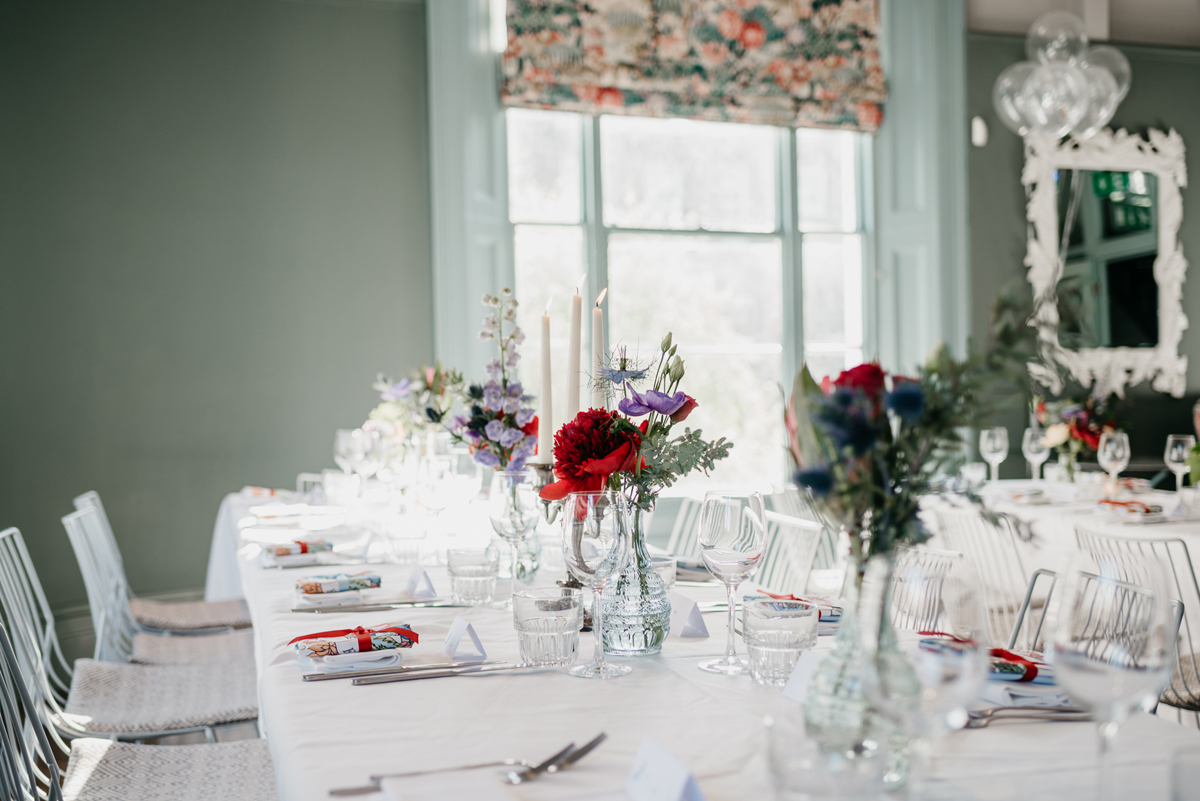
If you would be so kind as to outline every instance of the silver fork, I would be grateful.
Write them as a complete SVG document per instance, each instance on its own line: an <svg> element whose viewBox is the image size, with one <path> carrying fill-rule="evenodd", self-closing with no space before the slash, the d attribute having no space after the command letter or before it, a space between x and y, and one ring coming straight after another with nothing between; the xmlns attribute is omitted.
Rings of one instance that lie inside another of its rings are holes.
<svg viewBox="0 0 1200 801"><path fill-rule="evenodd" d="M477 763L467 765L411 771L371 775L366 785L331 789L328 794L339 797L361 795L379 792L381 788L381 781L386 778L406 778L439 773L444 773L479 769L491 767L509 767L518 766L528 768L533 765L525 760L510 759L505 760Z"/></svg>
<svg viewBox="0 0 1200 801"><path fill-rule="evenodd" d="M518 784L535 779L541 774L555 767L576 749L572 741L568 746L538 765L526 769L522 771L507 771L502 774L502 780L511 784Z"/></svg>
<svg viewBox="0 0 1200 801"><path fill-rule="evenodd" d="M965 728L972 729L984 728L996 721L1006 720L1037 721L1054 722L1058 721L1073 722L1083 722L1092 720L1091 715L1085 711L1081 710L1047 709L1042 707L1040 711L1033 709L1023 710L1010 714L992 714L970 717Z"/></svg>

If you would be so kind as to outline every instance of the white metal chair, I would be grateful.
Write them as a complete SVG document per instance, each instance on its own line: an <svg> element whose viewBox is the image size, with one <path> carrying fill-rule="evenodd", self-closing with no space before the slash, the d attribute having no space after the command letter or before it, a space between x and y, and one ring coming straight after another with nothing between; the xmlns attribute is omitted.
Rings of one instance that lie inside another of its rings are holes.
<svg viewBox="0 0 1200 801"><path fill-rule="evenodd" d="M42 709L29 688L32 679L19 660L12 639L4 627L0 625L0 793L6 801L207 801L221 799L260 801L276 797L272 760L265 740L252 740L210 745L164 746L135 745L91 738L74 740L65 777L60 774L55 748L42 723Z"/></svg>
<svg viewBox="0 0 1200 801"><path fill-rule="evenodd" d="M1169 570L1173 597L1182 604L1182 617L1176 669L1169 686L1162 695L1162 703L1191 714L1189 723L1200 726L1200 678L1200 610L1200 589L1187 545L1181 538L1135 538L1100 534L1077 526L1076 537L1080 549L1088 552L1113 554L1128 553L1155 559ZM1187 610L1192 610L1190 618Z"/></svg>
<svg viewBox="0 0 1200 801"><path fill-rule="evenodd" d="M813 566L813 570L835 570L844 567L838 550L836 532L826 519L817 510L812 501L810 492L806 489L802 490L793 485L788 485L769 495L770 510L794 517L819 523L825 528L819 540Z"/></svg>
<svg viewBox="0 0 1200 801"><path fill-rule="evenodd" d="M804 592L820 540L825 530L819 523L768 511L766 515L765 550L760 570L754 580L756 584L771 590L783 593L800 594Z"/></svg>
<svg viewBox="0 0 1200 801"><path fill-rule="evenodd" d="M298 473L296 481L296 491L298 495L304 495L317 487L323 486L324 478L323 474L317 473Z"/></svg>
<svg viewBox="0 0 1200 801"><path fill-rule="evenodd" d="M989 619L988 644L996 648L1004 644L1012 632L1018 610L1029 580L1019 552L1016 535L1009 523L1002 518L998 526L984 519L978 510L956 510L940 509L936 511L937 530L934 542L940 547L962 554L974 570L980 582Z"/></svg>
<svg viewBox="0 0 1200 801"><path fill-rule="evenodd" d="M211 665L128 665L80 658L72 669L65 666L57 639L53 616L18 529L10 528L0 533L0 609L11 633L20 668L43 722L59 747L66 751L65 740L88 736L135 740L202 731L211 742L215 742L215 727L257 718L257 685L253 663L235 661L215 671Z"/></svg>
<svg viewBox="0 0 1200 801"><path fill-rule="evenodd" d="M682 498L681 502L666 548L667 553L680 556L699 557L700 549L698 537L698 528L702 502L691 498Z"/></svg>
<svg viewBox="0 0 1200 801"><path fill-rule="evenodd" d="M94 509L100 525L88 535L100 539L92 548L93 556L89 562L96 570L103 587L99 597L107 599L109 591L126 599L128 614L139 630L191 634L206 634L249 627L251 623L247 607L242 600L177 602L171 603L138 598L130 591L118 545L98 494L93 491L76 497L73 502L78 511ZM122 612L121 625L129 623L126 615ZM84 567L85 561L80 557L80 567Z"/></svg>
<svg viewBox="0 0 1200 801"><path fill-rule="evenodd" d="M892 623L895 628L916 631L939 631L939 624L944 602L943 594L945 578L964 557L961 553L920 546L902 549L896 556L896 563L891 582L891 611ZM914 579L915 572L911 568L920 568L920 581Z"/></svg>

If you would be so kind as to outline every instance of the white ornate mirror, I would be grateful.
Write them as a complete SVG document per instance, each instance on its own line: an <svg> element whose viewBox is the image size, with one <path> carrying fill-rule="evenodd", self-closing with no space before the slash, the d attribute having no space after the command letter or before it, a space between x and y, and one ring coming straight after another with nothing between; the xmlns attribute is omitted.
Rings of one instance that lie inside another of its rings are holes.
<svg viewBox="0 0 1200 801"><path fill-rule="evenodd" d="M1155 390L1181 397L1185 392L1187 357L1178 353L1182 333L1188 323L1182 307L1182 290L1187 264L1177 238L1182 216L1181 188L1186 186L1185 148L1180 135L1151 129L1146 139L1120 131L1103 130L1087 141L1054 142L1036 137L1026 138L1026 158L1022 181L1029 189L1027 217L1030 224L1026 265L1033 292L1034 314L1030 324L1037 328L1041 363L1029 363L1030 376L1053 393L1062 392L1063 382L1057 364L1075 380L1099 394L1124 396L1125 388L1149 380ZM1064 261L1060 255L1063 221L1075 210Z"/></svg>

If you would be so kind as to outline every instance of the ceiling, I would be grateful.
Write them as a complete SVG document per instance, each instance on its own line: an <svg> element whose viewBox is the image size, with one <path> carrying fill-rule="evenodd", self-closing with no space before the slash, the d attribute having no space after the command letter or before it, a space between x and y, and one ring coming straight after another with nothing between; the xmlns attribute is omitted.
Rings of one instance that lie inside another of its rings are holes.
<svg viewBox="0 0 1200 801"><path fill-rule="evenodd" d="M1120 42L1196 47L1200 47L1200 0L1108 0L1109 14L1109 39ZM1024 34L1039 15L1052 10L1068 10L1082 15L1084 1L1093 6L1105 4L1094 0L967 0L968 28L973 31Z"/></svg>

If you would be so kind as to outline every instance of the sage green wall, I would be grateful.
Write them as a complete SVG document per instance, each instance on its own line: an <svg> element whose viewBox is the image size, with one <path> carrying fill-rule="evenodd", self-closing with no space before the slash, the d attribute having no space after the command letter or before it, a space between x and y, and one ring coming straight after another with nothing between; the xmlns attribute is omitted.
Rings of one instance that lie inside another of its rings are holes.
<svg viewBox="0 0 1200 801"><path fill-rule="evenodd" d="M992 107L991 94L995 79L1004 68L1024 58L1024 37L972 34L968 36L968 115L984 117L990 128L990 142L983 148L969 147L969 208L973 335L978 343L985 341L992 304L1003 286L1014 279L1023 280L1026 230L1024 188L1019 181L1024 159L1020 138L1002 126ZM1132 63L1132 88L1118 109L1111 126L1141 133L1151 127L1163 130L1176 129L1189 149L1189 173L1196 177L1200 156L1200 108L1191 100L1200 95L1200 50L1118 45ZM1183 305L1192 325L1184 333L1180 351L1189 357L1188 399L1176 402L1142 387L1134 390L1125 410L1135 454L1160 455L1165 433L1191 431L1189 408L1200 386L1200 196L1194 180L1183 192L1184 220L1179 234L1185 257L1191 262L1190 279L1184 286ZM1020 412L1006 416L1014 453L1005 467L1015 476L1022 470L1019 435L1025 425Z"/></svg>
<svg viewBox="0 0 1200 801"><path fill-rule="evenodd" d="M96 488L108 507L135 591L149 593L202 587L215 512L222 495L249 483L291 487L297 472L330 466L334 428L359 424L373 403L369 384L377 370L398 371L431 356L430 280L424 7L412 2L308 3L265 0L43 0L5 4L0 13L0 502L0 526L17 525L24 531L53 606L84 602L83 586L59 518L70 510L73 495Z"/></svg>

